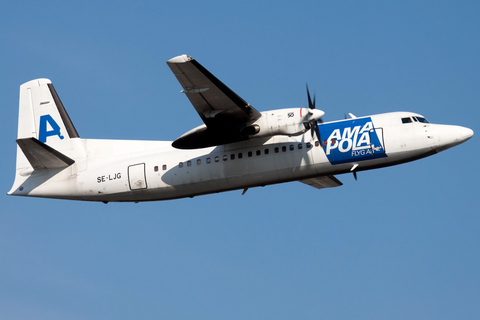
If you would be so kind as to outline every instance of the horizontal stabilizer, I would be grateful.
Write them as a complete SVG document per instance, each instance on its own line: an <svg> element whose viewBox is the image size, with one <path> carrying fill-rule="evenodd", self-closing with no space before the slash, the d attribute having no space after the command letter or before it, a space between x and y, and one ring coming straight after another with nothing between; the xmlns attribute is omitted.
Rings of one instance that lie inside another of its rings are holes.
<svg viewBox="0 0 480 320"><path fill-rule="evenodd" d="M73 164L75 161L49 146L43 143L35 138L24 138L22 139L17 139L16 141L18 145L23 152L33 168L36 170L41 169L58 168L67 167Z"/></svg>
<svg viewBox="0 0 480 320"><path fill-rule="evenodd" d="M308 179L300 180L298 181L318 189L337 187L342 185L344 184L337 179L337 178L332 175L328 175L330 176L325 176L312 178Z"/></svg>

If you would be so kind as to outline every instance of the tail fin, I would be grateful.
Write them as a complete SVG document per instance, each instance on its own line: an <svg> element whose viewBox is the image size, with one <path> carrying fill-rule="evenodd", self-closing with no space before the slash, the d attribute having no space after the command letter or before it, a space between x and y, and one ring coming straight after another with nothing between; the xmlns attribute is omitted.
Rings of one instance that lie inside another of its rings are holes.
<svg viewBox="0 0 480 320"><path fill-rule="evenodd" d="M61 141L65 139L80 138L55 90L50 80L46 79L36 79L28 82L20 86L19 120L18 131L18 139L33 137L46 144L61 146Z"/></svg>
<svg viewBox="0 0 480 320"><path fill-rule="evenodd" d="M84 157L85 152L77 131L58 96L50 80L46 79L36 79L20 85L19 116L18 124L16 176L14 186L8 194L12 194L33 171L37 170L67 167L73 164L75 158Z"/></svg>

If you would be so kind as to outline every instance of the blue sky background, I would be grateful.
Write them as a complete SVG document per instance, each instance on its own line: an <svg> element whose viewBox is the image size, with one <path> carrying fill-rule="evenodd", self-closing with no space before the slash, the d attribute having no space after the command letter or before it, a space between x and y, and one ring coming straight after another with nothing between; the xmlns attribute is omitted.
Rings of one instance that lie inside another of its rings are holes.
<svg viewBox="0 0 480 320"><path fill-rule="evenodd" d="M242 196L240 191L165 202L108 204L0 196L0 319L430 319L478 319L480 315L480 250L479 141L477 135L466 143L429 158L399 166L360 173L357 183L351 175L338 176L345 186L321 191L296 182L251 190ZM432 122L466 126L480 134L480 1L244 1L232 3L223 1L146 1L9 1L0 10L1 163L0 188L6 194L14 178L19 85L39 77L51 79L82 138L173 140L201 122L165 61L182 53L191 55L258 110L307 106L305 83L317 94L317 106L326 112L325 120L341 119L349 111L358 116L395 111L420 112Z"/></svg>

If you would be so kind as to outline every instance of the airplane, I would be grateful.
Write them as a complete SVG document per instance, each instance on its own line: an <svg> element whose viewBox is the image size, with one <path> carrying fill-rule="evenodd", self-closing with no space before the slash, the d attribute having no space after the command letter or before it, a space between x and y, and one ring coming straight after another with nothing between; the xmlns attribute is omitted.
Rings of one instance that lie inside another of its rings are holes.
<svg viewBox="0 0 480 320"><path fill-rule="evenodd" d="M419 114L410 112L394 112L358 117L350 113L349 118L328 122L323 122L324 111L317 109L307 87L308 108L291 108L259 112L219 80L189 55L180 55L166 62L181 85L182 89L204 123L172 141L146 141L81 139L50 80L38 79L20 85L16 170L15 181L8 195L104 202L134 202L175 199L235 190L243 190L242 195L250 188L293 181L298 181L318 189L342 186L336 175L351 173L357 178L357 172L400 164L430 156L467 141L474 135L471 129L459 126L432 124Z"/></svg>

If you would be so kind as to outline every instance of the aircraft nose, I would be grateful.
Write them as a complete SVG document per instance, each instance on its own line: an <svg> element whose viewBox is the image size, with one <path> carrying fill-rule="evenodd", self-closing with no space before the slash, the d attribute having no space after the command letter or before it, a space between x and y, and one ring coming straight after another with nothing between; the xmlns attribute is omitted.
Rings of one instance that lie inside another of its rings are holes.
<svg viewBox="0 0 480 320"><path fill-rule="evenodd" d="M465 127L448 125L440 125L438 128L439 134L439 138L437 147L435 149L439 152L460 144L470 139L473 135L473 130Z"/></svg>
<svg viewBox="0 0 480 320"><path fill-rule="evenodd" d="M462 137L463 135L464 141L465 141L469 139L473 136L474 133L473 130L470 129L465 127L462 127L461 131Z"/></svg>

